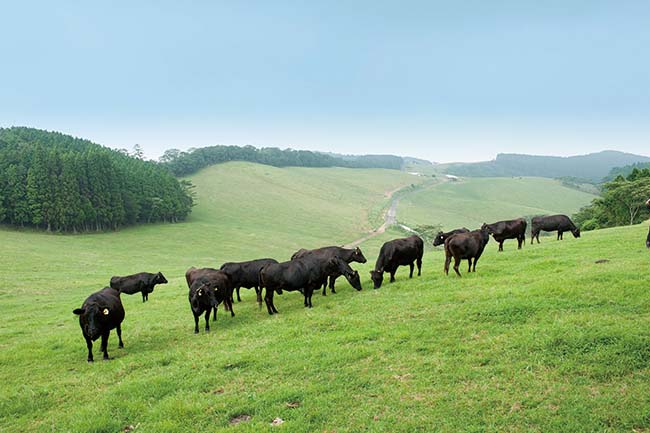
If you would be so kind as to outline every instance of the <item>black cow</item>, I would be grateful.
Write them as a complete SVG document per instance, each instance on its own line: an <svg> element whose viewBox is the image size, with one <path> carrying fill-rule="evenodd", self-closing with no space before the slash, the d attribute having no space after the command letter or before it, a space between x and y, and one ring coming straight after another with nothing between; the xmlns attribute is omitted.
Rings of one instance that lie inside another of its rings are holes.
<svg viewBox="0 0 650 433"><path fill-rule="evenodd" d="M551 216L540 216L532 218L531 223L531 245L536 238L538 243L540 243L539 236L540 231L545 231L549 232L554 231L558 231L557 240L563 239L563 232L570 231L576 239L580 237L580 229L576 227L574 223L565 215L553 215Z"/></svg>
<svg viewBox="0 0 650 433"><path fill-rule="evenodd" d="M649 248L650 248L650 229L649 227L648 237L647 235L646 242L646 247Z"/></svg>
<svg viewBox="0 0 650 433"><path fill-rule="evenodd" d="M238 302L241 302L240 293L240 288L243 287L249 289L254 288L257 295L258 302L261 303L261 291L259 287L259 272L266 265L274 263L279 263L274 259L267 258L263 259L241 262L231 262L225 263L221 266L220 270L224 271L228 276L233 289L236 289Z"/></svg>
<svg viewBox="0 0 650 433"><path fill-rule="evenodd" d="M187 270L185 275L188 287L191 288L193 283L200 279L207 286L214 291L217 301L217 305L223 301L225 311L231 311L231 317L235 316L232 306L232 287L228 275L223 271L212 268L198 268L192 267ZM216 320L217 310L215 306L214 311L214 320Z"/></svg>
<svg viewBox="0 0 650 433"><path fill-rule="evenodd" d="M305 307L312 307L311 299L314 290L318 289L327 275L337 272L344 276L352 286L358 290L362 289L358 272L351 269L347 263L338 257L334 257L324 260L318 257L309 255L305 257L280 263L266 265L260 272L260 287L265 287L265 301L269 314L279 313L273 302L273 296L276 291L280 295L283 290L290 291L299 291L303 293Z"/></svg>
<svg viewBox="0 0 650 433"><path fill-rule="evenodd" d="M459 265L462 259L467 259L469 263L468 273L472 271L472 258L473 260L473 271L476 272L476 264L489 240L489 233L486 227L482 227L481 229L466 233L462 233L451 236L446 240L444 245L446 258L444 268L445 274L448 275L449 271L449 266L452 255L455 259L454 270L460 278Z"/></svg>
<svg viewBox="0 0 650 433"><path fill-rule="evenodd" d="M122 293L125 293L131 295L141 291L143 302L148 301L148 294L152 293L156 284L167 284L168 282L161 272L156 273L158 274L143 272L123 277L113 276L110 280L110 286L114 289L118 290Z"/></svg>
<svg viewBox="0 0 650 433"><path fill-rule="evenodd" d="M347 263L355 262L362 263L368 262L359 247L351 249L335 246L329 246L311 250L301 249L291 256L292 260L310 255L318 256L324 260L334 257L338 257ZM335 293L335 281L342 274L337 271L333 273L329 274L329 286L331 293ZM322 294L326 296L327 279L324 280Z"/></svg>
<svg viewBox="0 0 650 433"><path fill-rule="evenodd" d="M503 242L507 239L517 239L518 243L518 249L521 249L523 243L525 245L525 234L527 223L524 217L512 220L501 221L491 224L483 224L482 228L486 228L488 231L499 244L499 248L498 251L503 251Z"/></svg>
<svg viewBox="0 0 650 433"><path fill-rule="evenodd" d="M124 347L121 335L121 324L125 316L125 312L120 297L120 292L110 287L106 287L101 290L90 295L84 302L81 308L73 309L74 314L79 315L79 323L88 348L88 362L93 362L92 346L92 342L96 340L101 336L101 349L103 352L103 359L108 360L107 346L110 330L115 328L118 336L120 349Z"/></svg>
<svg viewBox="0 0 650 433"><path fill-rule="evenodd" d="M467 230L469 229L462 227L464 228L457 229L444 233L441 231L437 234L433 242L433 246L436 246L443 245L446 239L451 236L455 234L462 233L467 233L471 230Z"/></svg>
<svg viewBox="0 0 650 433"><path fill-rule="evenodd" d="M191 283L189 290L188 298L194 318L195 324L194 334L199 334L198 324L200 315L205 312L205 331L208 332L210 331L209 323L210 313L213 309L215 313L214 320L216 320L216 311L219 303L216 296L215 291L211 286L208 277L199 277Z"/></svg>
<svg viewBox="0 0 650 433"><path fill-rule="evenodd" d="M383 280L383 273L387 271L390 275L390 283L395 281L394 276L398 267L406 265L410 265L410 271L409 278L412 278L414 269L414 262L417 263L419 277L421 273L422 258L424 250L424 241L418 236L414 235L406 238L395 239L384 243L380 250L379 256L376 262L375 269L369 273L374 284L374 288L377 289L381 287Z"/></svg>

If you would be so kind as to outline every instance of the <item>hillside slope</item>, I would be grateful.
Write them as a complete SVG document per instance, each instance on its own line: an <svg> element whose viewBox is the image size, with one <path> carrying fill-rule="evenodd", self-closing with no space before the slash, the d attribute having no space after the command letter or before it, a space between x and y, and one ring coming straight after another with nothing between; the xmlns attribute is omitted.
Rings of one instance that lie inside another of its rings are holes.
<svg viewBox="0 0 650 433"><path fill-rule="evenodd" d="M563 177L571 177L589 180L593 182L600 182L614 167L620 167L639 162L650 162L649 157L616 151L604 151L590 154L567 157L509 154L498 154L495 160L475 163L462 163L446 164L442 166L448 173L461 176L478 177L529 176L548 177L552 178Z"/></svg>
<svg viewBox="0 0 650 433"><path fill-rule="evenodd" d="M465 226L472 229L479 227L482 223L528 216L562 213L570 215L591 202L595 196L581 191L566 187L556 180L540 178L466 178L459 182L449 182L439 183L405 196L399 203L397 215L399 221L409 226L441 224L445 230Z"/></svg>

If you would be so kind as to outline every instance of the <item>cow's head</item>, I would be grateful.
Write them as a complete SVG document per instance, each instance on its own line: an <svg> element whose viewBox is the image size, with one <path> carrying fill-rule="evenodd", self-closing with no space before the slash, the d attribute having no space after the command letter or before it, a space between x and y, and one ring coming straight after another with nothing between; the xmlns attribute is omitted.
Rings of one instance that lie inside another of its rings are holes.
<svg viewBox="0 0 650 433"><path fill-rule="evenodd" d="M482 231L487 231L488 234L493 234L493 230L492 230L491 226L484 222L480 229Z"/></svg>
<svg viewBox="0 0 650 433"><path fill-rule="evenodd" d="M580 229L576 227L577 228L572 229L571 232L573 234L574 238L579 238L580 236Z"/></svg>
<svg viewBox="0 0 650 433"><path fill-rule="evenodd" d="M480 235L481 235L481 239L484 245L486 245L489 241L489 235L490 233L489 226L485 224L483 224L479 231Z"/></svg>
<svg viewBox="0 0 650 433"><path fill-rule="evenodd" d="M158 272L155 277L154 283L157 284L167 284L168 282L168 281L161 272Z"/></svg>
<svg viewBox="0 0 650 433"><path fill-rule="evenodd" d="M441 230L436 236L433 241L433 246L436 246L443 245L445 240L444 234Z"/></svg>
<svg viewBox="0 0 650 433"><path fill-rule="evenodd" d="M380 270L376 270L370 271L371 278L373 282L375 290L381 287L383 280L383 269L378 269Z"/></svg>
<svg viewBox="0 0 650 433"><path fill-rule="evenodd" d="M101 336L102 332L105 328L107 323L111 317L112 313L111 308L92 303L94 304L87 304L80 308L73 310L73 313L80 316L80 324L84 333L93 340L95 340Z"/></svg>
<svg viewBox="0 0 650 433"><path fill-rule="evenodd" d="M345 277L352 287L353 287L358 291L362 290L362 288L358 271L354 270L354 271L346 273Z"/></svg>
<svg viewBox="0 0 650 433"><path fill-rule="evenodd" d="M358 246L354 250L352 257L352 260L357 262L360 263L365 263L368 261L367 260Z"/></svg>

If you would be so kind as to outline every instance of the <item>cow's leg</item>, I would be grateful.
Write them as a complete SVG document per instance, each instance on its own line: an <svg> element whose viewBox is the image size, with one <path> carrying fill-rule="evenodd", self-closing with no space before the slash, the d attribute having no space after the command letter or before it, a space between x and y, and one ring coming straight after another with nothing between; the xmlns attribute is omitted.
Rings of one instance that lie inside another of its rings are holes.
<svg viewBox="0 0 650 433"><path fill-rule="evenodd" d="M267 307L268 313L271 315L278 312L274 306L273 303L273 297L274 291L273 289L269 289L269 287L266 287L266 291L264 299Z"/></svg>
<svg viewBox="0 0 650 433"><path fill-rule="evenodd" d="M216 321L217 319L217 307L213 307L212 309L208 309L208 316L210 312L213 308L213 321ZM224 308L227 312L227 302L228 301L224 300Z"/></svg>
<svg viewBox="0 0 650 433"><path fill-rule="evenodd" d="M411 262L409 265L410 269L409 278L412 278L415 265L414 266L414 262Z"/></svg>
<svg viewBox="0 0 650 433"><path fill-rule="evenodd" d="M88 352L87 362L91 363L94 361L92 351L92 345L93 347L92 339L89 337L84 336L84 337L86 341Z"/></svg>
<svg viewBox="0 0 650 433"><path fill-rule="evenodd" d="M198 324L199 319L200 315L201 314L198 314L193 311L194 320L195 322L195 326L194 333L197 334L199 333Z"/></svg>
<svg viewBox="0 0 650 433"><path fill-rule="evenodd" d="M210 318L211 308L208 308L204 315L205 321L205 332L209 332L210 330L209 322ZM216 307L215 309L215 314L216 312ZM216 321L216 318L215 319Z"/></svg>
<svg viewBox="0 0 650 433"><path fill-rule="evenodd" d="M422 276L421 275L422 258L418 257L416 261L417 266L418 270L418 276Z"/></svg>
<svg viewBox="0 0 650 433"><path fill-rule="evenodd" d="M474 257L473 266L473 272L476 272L476 264L480 256L481 255Z"/></svg>
<svg viewBox="0 0 650 433"><path fill-rule="evenodd" d="M142 302L144 303L146 300L146 294L144 290L142 292Z"/></svg>
<svg viewBox="0 0 650 433"><path fill-rule="evenodd" d="M105 332L104 332L101 337L101 349L103 353L103 359L108 361L109 357L107 351L108 337L109 339L110 330Z"/></svg>
<svg viewBox="0 0 650 433"><path fill-rule="evenodd" d="M445 275L448 275L449 271L449 267L451 260L451 255L447 254L446 256L444 268Z"/></svg>
<svg viewBox="0 0 650 433"><path fill-rule="evenodd" d="M536 234L536 239L538 244L540 243L539 236L539 232L540 234L539 230Z"/></svg>
<svg viewBox="0 0 650 433"><path fill-rule="evenodd" d="M502 240L500 241L499 242L499 247L498 251L501 252L503 251L503 243L504 241Z"/></svg>
<svg viewBox="0 0 650 433"><path fill-rule="evenodd" d="M235 315L233 308L232 302L233 301L229 300L230 305L229 306L231 314L231 317L234 317Z"/></svg>
<svg viewBox="0 0 650 433"><path fill-rule="evenodd" d="M335 282L338 277L333 275L329 277L329 288L331 293L336 293L335 288Z"/></svg>
<svg viewBox="0 0 650 433"><path fill-rule="evenodd" d="M518 249L521 249L522 247L522 238L520 237L518 237Z"/></svg>
<svg viewBox="0 0 650 433"><path fill-rule="evenodd" d="M390 271L390 281L391 283L395 281L395 276L394 278L397 269Z"/></svg>
<svg viewBox="0 0 650 433"><path fill-rule="evenodd" d="M325 277L324 281L322 283L322 295L325 296L326 296L327 282L328 284L327 277Z"/></svg>
<svg viewBox="0 0 650 433"><path fill-rule="evenodd" d="M454 257L455 262L454 266L454 270L459 277L462 275L459 272L459 267L461 260L460 256L456 257Z"/></svg>
<svg viewBox="0 0 650 433"><path fill-rule="evenodd" d="M237 298L238 302L241 302L240 291L240 287L237 287L236 290L237 294Z"/></svg>
<svg viewBox="0 0 650 433"><path fill-rule="evenodd" d="M124 346L122 339L121 330L121 324L119 325L117 325L116 330L118 336L119 342L118 346L119 348L123 348Z"/></svg>
<svg viewBox="0 0 650 433"><path fill-rule="evenodd" d="M472 264L472 258L469 258L468 261L468 273L471 272Z"/></svg>

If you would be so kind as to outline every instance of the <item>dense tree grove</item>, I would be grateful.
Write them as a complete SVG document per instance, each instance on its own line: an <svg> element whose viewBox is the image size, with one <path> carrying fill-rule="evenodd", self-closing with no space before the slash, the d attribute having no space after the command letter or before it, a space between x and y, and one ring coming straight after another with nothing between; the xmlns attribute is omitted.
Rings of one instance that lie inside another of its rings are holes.
<svg viewBox="0 0 650 433"><path fill-rule="evenodd" d="M164 221L175 222L184 219L190 213L193 202L190 191L191 185L187 183L179 183L169 171L155 162L148 162L90 142L59 133L27 128L0 128L0 223L69 232L114 229L127 225Z"/></svg>
<svg viewBox="0 0 650 433"><path fill-rule="evenodd" d="M168 167L176 176L185 176L197 171L202 168L219 163L230 161L247 161L279 167L291 166L308 167L330 167L367 168L383 168L400 170L404 160L399 156L385 155L341 156L301 150L270 148L256 148L252 146L211 146L183 152L177 149L171 149L166 151L159 161Z"/></svg>
<svg viewBox="0 0 650 433"><path fill-rule="evenodd" d="M646 168L642 169L634 168L626 177L619 175L613 180L602 185L602 192L601 196L593 200L591 205L583 208L574 216L574 221L584 230L592 230L602 228L633 224L637 224L650 217L650 212L644 204L650 197L650 169Z"/></svg>

